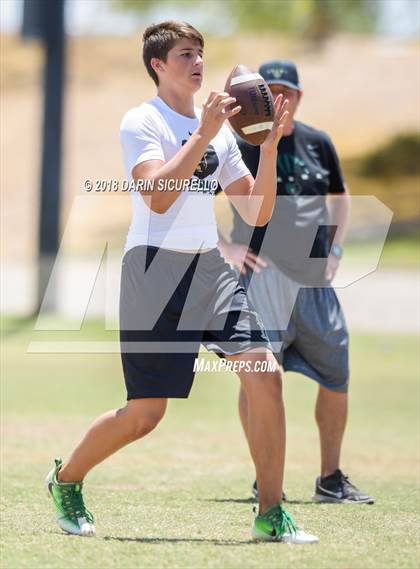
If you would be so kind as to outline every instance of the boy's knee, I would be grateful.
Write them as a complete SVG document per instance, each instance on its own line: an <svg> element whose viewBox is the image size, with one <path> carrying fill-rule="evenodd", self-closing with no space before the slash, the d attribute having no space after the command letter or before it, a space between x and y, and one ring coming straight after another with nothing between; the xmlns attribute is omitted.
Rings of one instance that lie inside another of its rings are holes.
<svg viewBox="0 0 420 569"><path fill-rule="evenodd" d="M248 377L242 383L242 387L246 394L247 399L255 397L268 397L278 399L282 399L282 376L280 370L277 370L272 372L255 373Z"/></svg>
<svg viewBox="0 0 420 569"><path fill-rule="evenodd" d="M157 426L164 416L166 409L166 400L148 399L143 399L139 400L133 400L137 403L128 403L130 420L129 421L133 440L140 438L152 431Z"/></svg>

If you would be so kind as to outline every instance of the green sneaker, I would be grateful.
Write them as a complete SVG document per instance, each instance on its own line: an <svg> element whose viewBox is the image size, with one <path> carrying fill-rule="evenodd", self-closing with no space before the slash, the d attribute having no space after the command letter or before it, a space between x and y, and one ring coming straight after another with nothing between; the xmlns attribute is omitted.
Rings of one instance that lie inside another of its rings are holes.
<svg viewBox="0 0 420 569"><path fill-rule="evenodd" d="M91 513L85 507L82 492L82 482L59 482L57 478L57 474L62 465L62 459L55 459L55 466L48 474L45 481L48 493L53 498L57 516L57 523L62 530L68 533L83 536L93 536L95 533L94 519Z"/></svg>
<svg viewBox="0 0 420 569"><path fill-rule="evenodd" d="M277 541L286 542L292 544L298 544L315 543L320 540L315 536L305 532L298 528L291 516L280 504L275 506L262 515L257 515L254 521L252 532L253 539L263 541Z"/></svg>

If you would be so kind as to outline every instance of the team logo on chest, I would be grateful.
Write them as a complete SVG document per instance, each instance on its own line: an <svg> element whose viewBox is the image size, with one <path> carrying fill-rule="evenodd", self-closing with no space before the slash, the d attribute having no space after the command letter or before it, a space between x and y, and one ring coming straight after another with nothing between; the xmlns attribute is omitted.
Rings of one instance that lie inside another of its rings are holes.
<svg viewBox="0 0 420 569"><path fill-rule="evenodd" d="M209 144L202 157L193 175L200 179L204 179L214 173L217 169L219 165L219 160L213 145ZM182 147L187 141L187 139L182 140Z"/></svg>
<svg viewBox="0 0 420 569"><path fill-rule="evenodd" d="M219 164L218 158L214 148L212 145L208 145L208 146L195 171L194 175L200 179L203 179L215 172Z"/></svg>

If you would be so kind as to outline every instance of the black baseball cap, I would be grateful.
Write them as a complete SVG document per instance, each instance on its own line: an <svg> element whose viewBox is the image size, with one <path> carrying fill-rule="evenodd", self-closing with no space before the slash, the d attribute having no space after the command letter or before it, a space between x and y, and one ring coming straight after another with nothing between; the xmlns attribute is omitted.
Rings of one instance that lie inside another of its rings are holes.
<svg viewBox="0 0 420 569"><path fill-rule="evenodd" d="M282 60L274 60L262 64L259 69L259 73L265 80L268 85L279 84L284 85L296 90L301 90L297 69L295 65L292 61Z"/></svg>

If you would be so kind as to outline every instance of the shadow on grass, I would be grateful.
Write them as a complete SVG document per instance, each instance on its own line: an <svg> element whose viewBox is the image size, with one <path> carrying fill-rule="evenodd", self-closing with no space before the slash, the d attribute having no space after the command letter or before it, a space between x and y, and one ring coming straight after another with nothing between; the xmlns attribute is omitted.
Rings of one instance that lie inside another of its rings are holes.
<svg viewBox="0 0 420 569"><path fill-rule="evenodd" d="M195 543L210 544L222 546L234 546L248 545L252 544L257 546L260 542L251 539L247 540L210 539L202 538L171 538L137 537L100 536L96 535L96 537L89 539L108 541L116 541L130 543L128 542L151 544L180 543ZM80 537L61 531L48 531L47 533L70 539L80 540Z"/></svg>
<svg viewBox="0 0 420 569"><path fill-rule="evenodd" d="M132 542L151 544L181 543L197 543L210 544L222 546L234 546L251 545L249 544L258 545L259 542L252 540L228 540L216 539L194 538L153 538L141 537L137 538L131 537L122 537L104 536L102 540L107 541Z"/></svg>
<svg viewBox="0 0 420 569"><path fill-rule="evenodd" d="M228 498L209 498L205 499L200 500L202 501L221 503L257 504L257 500L253 498L242 499ZM292 500L288 499L284 501L285 505L319 505L311 500Z"/></svg>
<svg viewBox="0 0 420 569"><path fill-rule="evenodd" d="M253 498L236 498L238 499L232 498L205 498L198 500L201 501L207 502L226 503L250 504L255 504L257 503L255 499Z"/></svg>

